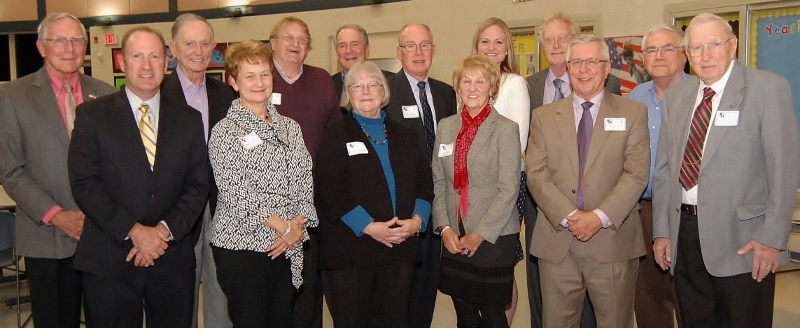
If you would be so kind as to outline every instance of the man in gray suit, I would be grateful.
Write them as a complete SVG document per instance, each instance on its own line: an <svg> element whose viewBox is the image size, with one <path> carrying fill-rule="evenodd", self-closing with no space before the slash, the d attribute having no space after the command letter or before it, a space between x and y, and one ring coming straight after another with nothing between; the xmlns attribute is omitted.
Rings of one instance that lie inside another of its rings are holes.
<svg viewBox="0 0 800 328"><path fill-rule="evenodd" d="M34 324L38 327L80 327L82 283L81 274L73 268L73 256L83 229L84 215L73 201L67 170L67 154L76 106L81 103L115 91L113 86L79 73L84 60L87 38L85 29L77 18L67 13L55 13L47 16L38 27L37 47L46 64L37 72L0 86L0 170L3 187L17 204L15 229L18 254L24 256L29 280Z"/></svg>
<svg viewBox="0 0 800 328"><path fill-rule="evenodd" d="M711 14L700 14L689 23L684 41L691 65L699 78L689 77L671 87L665 95L654 183L654 257L662 268L672 270L684 327L772 327L776 267L788 261L786 246L800 173L800 144L789 84L785 79L774 74L745 67L736 60L738 41L726 20Z"/></svg>
<svg viewBox="0 0 800 328"><path fill-rule="evenodd" d="M566 98L572 94L572 88L567 67L567 47L571 39L580 34L580 28L570 18L560 11L548 15L544 18L543 22L537 29L537 35L541 48L550 66L526 78L530 89L530 101L531 111L544 105ZM542 303L538 264L538 259L528 253L526 265L528 284L528 293L531 315L531 327L542 327ZM526 203L524 220L525 230L526 248L530 248L533 231L537 216L536 201L529 192ZM584 318L581 322L581 327L587 328L596 327L592 306L587 297L586 306L584 306ZM620 82L616 76L608 74L605 84L605 89L614 94L620 95Z"/></svg>

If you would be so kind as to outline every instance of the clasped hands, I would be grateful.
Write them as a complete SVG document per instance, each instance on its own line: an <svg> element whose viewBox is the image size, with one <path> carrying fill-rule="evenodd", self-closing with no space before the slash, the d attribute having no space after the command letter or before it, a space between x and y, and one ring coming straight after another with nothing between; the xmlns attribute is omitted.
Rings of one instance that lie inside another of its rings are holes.
<svg viewBox="0 0 800 328"><path fill-rule="evenodd" d="M421 230L422 220L417 216L414 217L407 219L400 219L395 217L388 221L384 222L372 222L363 229L363 232L379 242L390 248L405 241L408 237Z"/></svg>
<svg viewBox="0 0 800 328"><path fill-rule="evenodd" d="M156 259L163 255L168 247L168 243L170 239L170 233L166 226L159 224L153 227L145 226L137 222L127 235L134 245L126 257L127 263L134 259L134 265L139 266L148 267L154 265Z"/></svg>
<svg viewBox="0 0 800 328"><path fill-rule="evenodd" d="M481 236L474 232L470 232L461 237L452 229L448 229L442 232L442 240L447 250L452 254L460 254L465 255L470 258L474 256L476 252L484 240Z"/></svg>
<svg viewBox="0 0 800 328"><path fill-rule="evenodd" d="M589 212L578 210L572 215L565 216L569 225L568 229L576 239L583 242L587 242L589 240L603 227L602 220L595 213L590 211Z"/></svg>
<svg viewBox="0 0 800 328"><path fill-rule="evenodd" d="M264 222L264 225L269 227L276 231L275 236L277 240L266 249L271 259L275 259L283 253L290 249L293 249L302 246L304 234L305 225L308 220L306 217L300 216L295 216L294 220L286 221L276 215L272 215L268 220ZM288 230L288 233L284 233Z"/></svg>

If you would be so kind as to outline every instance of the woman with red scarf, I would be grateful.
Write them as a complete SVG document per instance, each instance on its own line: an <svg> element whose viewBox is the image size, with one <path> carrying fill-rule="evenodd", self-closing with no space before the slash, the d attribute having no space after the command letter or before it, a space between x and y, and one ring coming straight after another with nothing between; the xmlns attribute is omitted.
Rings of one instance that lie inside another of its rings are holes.
<svg viewBox="0 0 800 328"><path fill-rule="evenodd" d="M509 327L503 308L511 299L516 242L520 226L515 206L518 194L521 151L518 124L502 116L491 106L491 99L497 95L501 74L497 65L483 55L473 55L461 61L453 73L453 83L461 103L461 114L443 119L439 124L432 164L435 196L432 212L437 233L441 235L446 250L442 252L440 291L451 296L455 307L459 327Z"/></svg>

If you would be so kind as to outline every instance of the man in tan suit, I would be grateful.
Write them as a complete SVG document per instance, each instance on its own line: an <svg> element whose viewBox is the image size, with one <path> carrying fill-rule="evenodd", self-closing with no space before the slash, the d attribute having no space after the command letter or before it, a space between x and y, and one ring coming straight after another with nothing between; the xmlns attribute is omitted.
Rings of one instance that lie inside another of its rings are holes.
<svg viewBox="0 0 800 328"><path fill-rule="evenodd" d="M633 327L633 302L639 257L645 254L637 202L648 182L649 164L649 136L647 128L647 110L644 105L604 91L604 83L610 69L607 46L598 36L582 35L573 39L568 46L567 57L573 94L563 100L544 106L533 112L527 154L528 185L539 206L539 219L535 224L530 252L539 259L543 304L543 323L545 327L579 327L586 290L594 305L598 327Z"/></svg>

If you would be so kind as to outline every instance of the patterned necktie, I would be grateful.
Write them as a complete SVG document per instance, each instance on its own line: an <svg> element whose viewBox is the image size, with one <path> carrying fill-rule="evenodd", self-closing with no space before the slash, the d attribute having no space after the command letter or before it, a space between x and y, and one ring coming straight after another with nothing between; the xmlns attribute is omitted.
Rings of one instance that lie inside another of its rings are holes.
<svg viewBox="0 0 800 328"><path fill-rule="evenodd" d="M590 109L594 104L589 101L582 103L583 111L579 124L577 133L579 164L579 170L577 196L576 197L577 208L582 211L584 210L584 199L583 195L584 187L584 169L593 132L593 121Z"/></svg>
<svg viewBox="0 0 800 328"><path fill-rule="evenodd" d="M433 119L432 110L428 102L425 89L426 85L426 82L418 82L419 92L419 98L422 109L423 115L423 124L425 129L426 137L426 144L427 150L426 155L429 163L431 161L435 136L434 125Z"/></svg>
<svg viewBox="0 0 800 328"><path fill-rule="evenodd" d="M65 95L64 106L66 114L66 122L68 134L69 138L71 138L71 134L74 128L74 122L76 114L76 100L72 91L72 86L68 83L64 83L63 87L65 91Z"/></svg>
<svg viewBox="0 0 800 328"><path fill-rule="evenodd" d="M556 79L553 81L555 88L555 95L553 101L554 102L564 99L564 96L561 89L561 86L564 81L560 79Z"/></svg>
<svg viewBox="0 0 800 328"><path fill-rule="evenodd" d="M141 111L142 115L139 125L140 134L145 148L147 157L152 171L154 166L156 150L156 137L154 128L153 123L148 114L149 107L146 103L142 103L138 109Z"/></svg>
<svg viewBox="0 0 800 328"><path fill-rule="evenodd" d="M715 95L715 91L709 87L705 87L703 91L703 98L694 113L692 119L686 147L684 154L680 172L679 181L685 190L690 190L696 185L699 177L699 169L701 164L703 149L710 121L712 109L712 99Z"/></svg>

